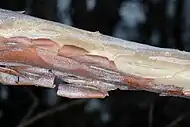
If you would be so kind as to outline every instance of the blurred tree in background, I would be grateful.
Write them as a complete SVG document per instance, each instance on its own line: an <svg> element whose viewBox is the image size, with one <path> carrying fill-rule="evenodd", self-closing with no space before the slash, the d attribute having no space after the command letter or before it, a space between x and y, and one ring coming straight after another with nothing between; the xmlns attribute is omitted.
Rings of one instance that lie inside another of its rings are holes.
<svg viewBox="0 0 190 127"><path fill-rule="evenodd" d="M65 98L56 97L56 91L50 89L30 87L24 88L20 88L12 86L0 86L0 126L4 127L27 126L34 127L38 126L55 127L107 127L136 127L140 126L153 127L186 127L190 127L190 100L182 98L170 97L160 97L156 94L142 91L119 91L119 90L110 92L110 97L106 97L105 99L87 99L72 100ZM91 31L98 31L104 34L128 40L136 41L140 43L144 43L160 47L174 48L182 50L190 51L190 45L189 41L190 35L190 17L189 19L190 4L190 0L79 0L8 0L4 1L1 1L0 6L2 8L17 11L21 11L25 10L26 14L41 18L59 22L79 28Z"/></svg>

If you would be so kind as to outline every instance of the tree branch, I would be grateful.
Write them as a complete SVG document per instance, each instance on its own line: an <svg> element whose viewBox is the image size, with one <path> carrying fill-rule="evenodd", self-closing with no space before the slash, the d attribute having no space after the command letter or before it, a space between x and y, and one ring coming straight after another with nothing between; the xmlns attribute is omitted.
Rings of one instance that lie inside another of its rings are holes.
<svg viewBox="0 0 190 127"><path fill-rule="evenodd" d="M0 9L0 82L4 84L17 85L35 85L53 88L58 85L58 95L71 98L103 98L108 95L107 91L113 90L118 88L124 90L145 90L160 93L160 95L168 95L186 97L190 95L189 87L190 79L189 77L190 73L190 53L173 49L160 48L123 40L111 37L101 34L98 32L91 32L75 28L58 23L37 18L7 10ZM57 84L55 83L55 76L63 82Z"/></svg>

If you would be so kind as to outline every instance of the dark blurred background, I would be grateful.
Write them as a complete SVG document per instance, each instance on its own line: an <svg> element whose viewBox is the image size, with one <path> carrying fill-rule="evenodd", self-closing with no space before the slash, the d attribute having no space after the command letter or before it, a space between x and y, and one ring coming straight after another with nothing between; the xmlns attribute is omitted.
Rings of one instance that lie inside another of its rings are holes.
<svg viewBox="0 0 190 127"><path fill-rule="evenodd" d="M118 90L110 92L110 96L103 99L72 99L57 97L55 90L42 88L28 87L0 86L0 127L53 127L142 127L190 127L190 100L182 98L159 96L156 94L150 92L140 91L120 91ZM63 23L69 25L79 28L91 31L98 31L104 34L124 39L161 47L174 48L176 49L190 51L190 45L189 41L190 35L190 19L189 15L190 7L190 0L5 0L0 2L0 8L16 11L25 11L26 14L41 18Z"/></svg>

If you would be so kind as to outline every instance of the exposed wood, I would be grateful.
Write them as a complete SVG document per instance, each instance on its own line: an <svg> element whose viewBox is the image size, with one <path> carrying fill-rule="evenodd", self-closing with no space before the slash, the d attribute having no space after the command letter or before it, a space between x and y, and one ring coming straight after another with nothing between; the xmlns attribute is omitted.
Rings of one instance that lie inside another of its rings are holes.
<svg viewBox="0 0 190 127"><path fill-rule="evenodd" d="M8 85L35 85L52 88L58 85L58 95L71 98L103 98L108 95L108 91L117 89L118 88L124 90L145 90L158 93L161 95L168 95L184 97L190 96L190 53L173 49L160 48L119 39L107 36L97 32L91 32L75 28L58 23L37 18L11 11L0 9L0 83ZM68 84L54 84L55 76Z"/></svg>

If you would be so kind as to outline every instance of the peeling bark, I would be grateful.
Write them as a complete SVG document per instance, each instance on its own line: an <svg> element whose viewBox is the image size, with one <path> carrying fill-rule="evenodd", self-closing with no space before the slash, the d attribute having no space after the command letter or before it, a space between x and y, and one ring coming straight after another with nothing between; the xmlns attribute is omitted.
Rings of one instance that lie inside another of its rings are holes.
<svg viewBox="0 0 190 127"><path fill-rule="evenodd" d="M10 11L0 9L0 83L8 85L34 85L53 88L58 85L57 95L72 98L103 98L108 95L108 91L117 89L126 90L144 90L158 93L161 95L186 97L190 97L190 77L190 53L173 49L160 48L127 41L111 37L101 34L98 32L91 32L75 28L58 23L41 19ZM58 78L66 83L55 84L55 78Z"/></svg>

